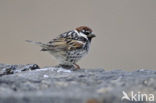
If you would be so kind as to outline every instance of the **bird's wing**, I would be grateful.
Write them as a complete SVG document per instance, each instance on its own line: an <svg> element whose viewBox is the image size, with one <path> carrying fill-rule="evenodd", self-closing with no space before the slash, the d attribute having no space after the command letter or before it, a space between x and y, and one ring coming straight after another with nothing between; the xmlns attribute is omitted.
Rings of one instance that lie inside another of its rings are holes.
<svg viewBox="0 0 156 103"><path fill-rule="evenodd" d="M60 36L55 39L54 39L51 41L47 43L47 47L42 49L42 51L57 50L55 51L59 50L57 51L62 50L71 50L83 48L85 44L85 42L74 38L78 38L78 36L74 31L70 31L65 33L64 33L60 35Z"/></svg>

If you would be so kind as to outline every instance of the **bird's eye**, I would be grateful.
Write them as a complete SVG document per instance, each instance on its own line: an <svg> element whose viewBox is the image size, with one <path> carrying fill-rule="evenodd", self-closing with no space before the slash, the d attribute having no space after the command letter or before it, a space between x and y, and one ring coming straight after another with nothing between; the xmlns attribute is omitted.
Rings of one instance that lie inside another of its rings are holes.
<svg viewBox="0 0 156 103"><path fill-rule="evenodd" d="M86 35L89 35L89 32L85 32Z"/></svg>
<svg viewBox="0 0 156 103"><path fill-rule="evenodd" d="M89 35L91 33L89 31L83 30L82 29L82 33L86 35Z"/></svg>

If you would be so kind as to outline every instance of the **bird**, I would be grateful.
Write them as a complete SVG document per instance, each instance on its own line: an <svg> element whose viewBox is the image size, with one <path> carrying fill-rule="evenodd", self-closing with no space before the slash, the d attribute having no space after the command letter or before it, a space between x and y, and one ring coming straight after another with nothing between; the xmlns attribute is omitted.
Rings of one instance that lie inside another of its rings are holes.
<svg viewBox="0 0 156 103"><path fill-rule="evenodd" d="M58 59L59 65L57 66L61 67L66 68L71 68L80 69L80 66L76 63L87 54L89 54L88 53L92 39L92 38L96 37L95 33L94 35L92 29L87 26L81 26L71 30L70 30L57 36L57 37L51 40L47 43L35 42L30 40L26 40L27 42L31 42L32 43L37 44L42 48L41 51L46 51L48 52L56 58L57 61Z"/></svg>

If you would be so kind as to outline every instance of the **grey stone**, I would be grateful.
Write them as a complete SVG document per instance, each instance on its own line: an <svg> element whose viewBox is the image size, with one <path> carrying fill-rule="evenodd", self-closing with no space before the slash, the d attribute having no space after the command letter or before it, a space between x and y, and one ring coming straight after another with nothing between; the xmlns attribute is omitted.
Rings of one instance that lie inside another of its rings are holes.
<svg viewBox="0 0 156 103"><path fill-rule="evenodd" d="M18 73L22 71L26 71L31 70L39 69L39 66L35 64L19 65L12 65L4 64L0 64L0 76L5 75L11 74Z"/></svg>
<svg viewBox="0 0 156 103"><path fill-rule="evenodd" d="M123 90L130 98L132 90L137 96L142 94L140 93L145 93L149 96L148 94L152 94L156 96L156 71L152 70L140 70L129 72L118 70L106 71L103 69L81 69L76 71L68 70L62 68L52 67L46 67L41 69L36 65L34 68L33 64L25 65L10 65L0 64L0 74L1 72L0 81L0 103L156 103L156 97L154 102L147 101L143 101L121 100L123 96ZM8 73L6 69L11 68L11 72Z"/></svg>

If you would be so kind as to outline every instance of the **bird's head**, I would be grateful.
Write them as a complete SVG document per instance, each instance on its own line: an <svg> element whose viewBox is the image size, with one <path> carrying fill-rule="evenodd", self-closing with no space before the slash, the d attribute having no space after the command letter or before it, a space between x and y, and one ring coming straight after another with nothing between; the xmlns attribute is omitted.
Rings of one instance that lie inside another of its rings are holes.
<svg viewBox="0 0 156 103"><path fill-rule="evenodd" d="M78 32L83 34L86 35L89 40L90 40L95 37L96 37L95 34L92 33L92 29L86 26L81 26L75 29L78 31Z"/></svg>

